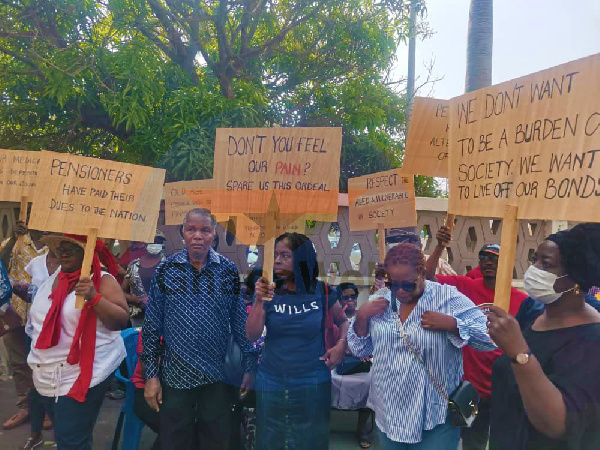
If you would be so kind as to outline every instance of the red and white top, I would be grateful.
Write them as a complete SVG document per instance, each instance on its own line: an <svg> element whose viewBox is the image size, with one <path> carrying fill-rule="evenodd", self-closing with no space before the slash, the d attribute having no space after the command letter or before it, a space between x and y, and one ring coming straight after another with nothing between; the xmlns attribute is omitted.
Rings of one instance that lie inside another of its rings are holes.
<svg viewBox="0 0 600 450"><path fill-rule="evenodd" d="M82 310L75 308L76 297L74 292L69 293L65 300L62 311L60 340L56 346L48 349L36 349L36 343L51 305L50 296L53 284L59 272L57 271L40 286L31 306L30 314L32 346L27 361L33 372L33 379L36 390L43 396L54 397L67 395L81 372L79 364L73 365L67 363L67 358L80 317ZM92 377L90 388L99 384L114 372L126 355L126 350L120 332L108 330L101 320L97 319L96 343ZM102 276L112 276L106 272L102 272Z"/></svg>

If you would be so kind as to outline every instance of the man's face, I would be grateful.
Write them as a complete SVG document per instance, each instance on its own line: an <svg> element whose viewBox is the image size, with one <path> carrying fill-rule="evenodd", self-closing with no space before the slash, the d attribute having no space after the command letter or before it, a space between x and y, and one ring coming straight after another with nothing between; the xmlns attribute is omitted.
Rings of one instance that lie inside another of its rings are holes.
<svg viewBox="0 0 600 450"><path fill-rule="evenodd" d="M208 254L211 246L215 237L215 231L213 225L212 220L199 214L190 214L187 220L183 227L183 238L191 261L204 261Z"/></svg>
<svg viewBox="0 0 600 450"><path fill-rule="evenodd" d="M479 266L481 270L482 274L484 278L496 278L497 271L498 267L498 256L494 254L487 252L483 252L479 254Z"/></svg>

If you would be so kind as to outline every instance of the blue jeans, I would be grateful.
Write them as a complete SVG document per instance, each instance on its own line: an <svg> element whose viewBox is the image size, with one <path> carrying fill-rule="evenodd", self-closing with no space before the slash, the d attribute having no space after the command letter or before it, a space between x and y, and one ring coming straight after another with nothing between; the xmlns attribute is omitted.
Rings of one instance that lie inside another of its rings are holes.
<svg viewBox="0 0 600 450"><path fill-rule="evenodd" d="M43 405L45 411L49 414L54 426L54 432L57 444L58 450L92 450L93 431L107 390L113 378L112 374L104 381L88 390L85 401L81 403L67 396L60 396L57 401L52 397L40 396L39 400Z"/></svg>
<svg viewBox="0 0 600 450"><path fill-rule="evenodd" d="M460 439L460 428L455 428L450 425L449 420L445 423L437 426L431 430L423 431L421 442L412 444L397 442L390 440L382 431L378 429L378 435L381 446L384 450L457 450Z"/></svg>
<svg viewBox="0 0 600 450"><path fill-rule="evenodd" d="M327 450L329 446L329 431L331 400L331 380L323 382L324 377L320 374L301 377L289 378L278 377L265 373L259 369L256 385L257 399L256 422L256 449L262 449L277 450L281 449L300 450Z"/></svg>

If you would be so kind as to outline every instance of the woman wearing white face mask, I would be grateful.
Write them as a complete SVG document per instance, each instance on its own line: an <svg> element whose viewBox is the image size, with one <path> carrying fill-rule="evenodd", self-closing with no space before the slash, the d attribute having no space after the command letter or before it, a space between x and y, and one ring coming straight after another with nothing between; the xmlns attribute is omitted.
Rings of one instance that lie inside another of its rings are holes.
<svg viewBox="0 0 600 450"><path fill-rule="evenodd" d="M148 299L147 293L149 290L151 281L155 271L159 264L165 259L164 248L163 244L165 240L164 234L157 229L154 242L153 244L147 244L145 253L139 258L132 261L128 266L126 275L122 285L130 310L130 318L132 326L137 327L143 325L145 313L144 312Z"/></svg>
<svg viewBox="0 0 600 450"><path fill-rule="evenodd" d="M533 265L526 271L524 285L531 299L546 305L540 315L521 329L517 320L494 306L488 316L489 335L505 353L494 365L492 380L492 400L490 450L543 450L591 450L600 448L600 359L596 356L600 345L600 313L585 302L585 294L590 287L600 282L600 224L579 224L570 231L549 236L537 249Z"/></svg>

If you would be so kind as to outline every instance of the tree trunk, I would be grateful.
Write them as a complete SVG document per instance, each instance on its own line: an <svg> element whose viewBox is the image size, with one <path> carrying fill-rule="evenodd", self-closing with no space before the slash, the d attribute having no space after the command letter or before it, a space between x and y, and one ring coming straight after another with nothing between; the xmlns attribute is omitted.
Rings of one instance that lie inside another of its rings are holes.
<svg viewBox="0 0 600 450"><path fill-rule="evenodd" d="M409 34L408 57L407 91L406 120L406 128L408 131L414 101L415 89L415 73L416 37L416 6L417 0L411 0L409 20Z"/></svg>
<svg viewBox="0 0 600 450"><path fill-rule="evenodd" d="M228 99L232 99L235 97L232 86L231 85L231 77L225 74L219 74L218 76L222 95L226 98Z"/></svg>
<svg viewBox="0 0 600 450"><path fill-rule="evenodd" d="M490 86L492 82L492 61L493 39L493 0L471 0L469 15L468 40L467 49L467 64L465 84L465 92L470 92L485 87Z"/></svg>

